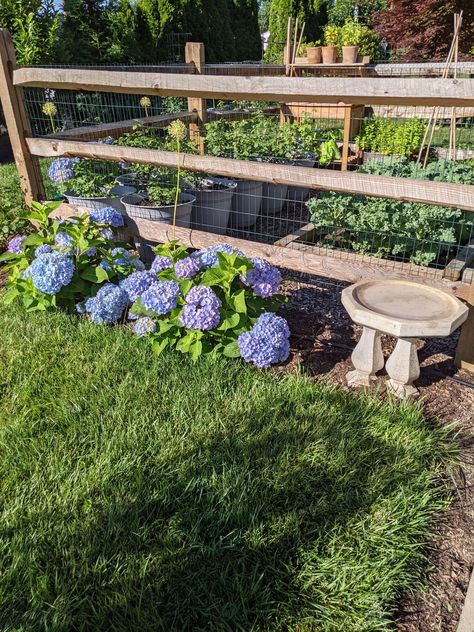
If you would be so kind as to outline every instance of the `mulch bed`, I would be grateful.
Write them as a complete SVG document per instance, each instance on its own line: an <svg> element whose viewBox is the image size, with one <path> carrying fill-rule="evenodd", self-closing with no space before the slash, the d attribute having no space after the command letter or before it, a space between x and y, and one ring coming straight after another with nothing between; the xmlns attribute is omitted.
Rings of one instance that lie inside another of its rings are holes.
<svg viewBox="0 0 474 632"><path fill-rule="evenodd" d="M435 535L429 543L430 566L426 577L427 588L424 592L401 598L395 628L402 632L456 632L474 560L474 423L474 377L470 372L457 370L453 362L458 336L458 331L449 338L431 339L419 343L421 375L416 383L421 392L420 399L428 423L455 424L460 451L461 467L452 480L453 505L439 517L435 526ZM299 368L312 377L330 380L345 387L345 375L352 366L350 356L362 329L351 321L340 301L340 293L345 285L332 283L326 279L288 272L285 278L284 291L291 299L291 305L282 309L293 333L291 340L292 355L289 362L278 371L287 371ZM378 389L382 397L386 396L384 382L387 377L382 370L380 380L371 388ZM382 344L386 357L392 350L395 342L390 337L383 337Z"/></svg>

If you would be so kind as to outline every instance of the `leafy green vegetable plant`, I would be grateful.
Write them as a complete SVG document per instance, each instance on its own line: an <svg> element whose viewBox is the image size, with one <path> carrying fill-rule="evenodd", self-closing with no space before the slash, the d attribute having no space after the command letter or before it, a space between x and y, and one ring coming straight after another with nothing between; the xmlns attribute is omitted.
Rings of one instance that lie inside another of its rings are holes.
<svg viewBox="0 0 474 632"><path fill-rule="evenodd" d="M379 118L374 117L363 123L360 133L356 136L355 141L359 148L365 151L387 154L394 154L400 156L409 156L419 149L425 130L425 125L421 119L415 118L405 120L401 122L396 120Z"/></svg>

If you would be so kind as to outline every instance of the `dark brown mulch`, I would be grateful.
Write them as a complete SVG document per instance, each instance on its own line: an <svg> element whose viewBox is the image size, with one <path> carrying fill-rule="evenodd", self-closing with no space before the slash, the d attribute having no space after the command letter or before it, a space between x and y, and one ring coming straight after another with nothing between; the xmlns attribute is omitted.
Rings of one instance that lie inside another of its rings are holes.
<svg viewBox="0 0 474 632"><path fill-rule="evenodd" d="M428 543L430 567L426 576L427 589L412 596L401 596L395 628L401 632L455 632L458 623L474 561L474 424L474 374L456 369L453 361L458 337L456 332L451 337L420 342L419 355L422 374L416 383L421 393L420 400L429 423L455 424L462 467L452 482L454 500L450 508L438 518L433 539ZM293 333L291 340L292 353L291 360L279 370L293 370L298 366L311 376L328 379L345 387L345 376L351 365L350 356L360 334L360 328L352 322L339 300L343 284L334 284L325 279L290 273L285 277L284 288L292 303L283 310ZM385 337L382 342L386 357L394 347L393 339ZM387 376L383 373L374 388L379 388L381 396L385 396L384 382Z"/></svg>

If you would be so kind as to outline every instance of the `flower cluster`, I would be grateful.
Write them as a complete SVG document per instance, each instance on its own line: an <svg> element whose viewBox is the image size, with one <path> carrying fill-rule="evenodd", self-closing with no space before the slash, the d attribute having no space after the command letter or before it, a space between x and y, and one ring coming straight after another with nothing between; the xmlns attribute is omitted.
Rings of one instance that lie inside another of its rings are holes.
<svg viewBox="0 0 474 632"><path fill-rule="evenodd" d="M244 280L253 290L256 295L263 298L267 298L279 291L281 280L281 274L277 268L273 266L263 259L259 258L253 258L252 262L254 266L253 269L249 270L246 275Z"/></svg>
<svg viewBox="0 0 474 632"><path fill-rule="evenodd" d="M124 225L124 221L122 215L115 209L111 207L107 207L105 208L96 208L91 211L90 216L90 220L100 224L104 224L112 226L114 228L122 227Z"/></svg>
<svg viewBox="0 0 474 632"><path fill-rule="evenodd" d="M142 270L144 271L138 271L131 274L119 283L120 287L127 293L130 302L134 302L136 300L155 283L159 283L156 276L157 275L150 271Z"/></svg>
<svg viewBox="0 0 474 632"><path fill-rule="evenodd" d="M183 308L180 317L180 321L183 326L189 329L206 330L211 330L218 326L220 322L220 313L221 301L213 290L207 286L194 286L187 294L185 298L186 304Z"/></svg>
<svg viewBox="0 0 474 632"><path fill-rule="evenodd" d="M222 243L224 244L218 244L201 251L197 251L190 256L194 259L197 260L200 266L205 269L208 269L215 266L219 264L217 253L220 252L229 254L233 254L236 250L228 244Z"/></svg>
<svg viewBox="0 0 474 632"><path fill-rule="evenodd" d="M35 257L37 257L43 254L47 254L53 252L54 252L54 250L52 246L48 244L43 244L39 246L34 250Z"/></svg>
<svg viewBox="0 0 474 632"><path fill-rule="evenodd" d="M21 254L23 250L23 242L25 238L25 236L14 236L8 243L7 248L7 252L15 254Z"/></svg>
<svg viewBox="0 0 474 632"><path fill-rule="evenodd" d="M104 323L111 324L117 321L122 315L128 303L128 296L126 292L118 286L111 283L107 283L100 288L96 295L85 302L84 311L89 313L92 321L99 324Z"/></svg>
<svg viewBox="0 0 474 632"><path fill-rule="evenodd" d="M187 279L193 278L200 270L200 266L197 260L190 257L185 258L177 261L174 267L175 274L178 278Z"/></svg>
<svg viewBox="0 0 474 632"><path fill-rule="evenodd" d="M69 248L71 248L73 244L73 239L68 233L61 231L56 234L55 239L55 244L60 247Z"/></svg>
<svg viewBox="0 0 474 632"><path fill-rule="evenodd" d="M156 255L156 256L151 265L151 270L157 273L172 267L172 258L168 256Z"/></svg>
<svg viewBox="0 0 474 632"><path fill-rule="evenodd" d="M245 361L254 363L257 367L267 367L275 363L285 361L289 355L289 330L287 322L282 318L270 312L266 312L260 316L254 326L250 331L242 333L238 338L237 343L242 357Z"/></svg>
<svg viewBox="0 0 474 632"><path fill-rule="evenodd" d="M117 266L131 266L138 270L144 270L145 266L138 256L122 247L118 247L111 250L110 253L112 260L113 264ZM102 260L99 264L104 270L109 271L113 268L111 266L106 260Z"/></svg>
<svg viewBox="0 0 474 632"><path fill-rule="evenodd" d="M79 158L68 158L62 157L54 160L51 164L48 170L48 175L51 181L58 183L62 183L74 177L74 165L78 162Z"/></svg>
<svg viewBox="0 0 474 632"><path fill-rule="evenodd" d="M151 318L147 317L142 317L137 320L134 325L133 329L136 334L141 337L147 334L154 333L156 329L155 322Z"/></svg>
<svg viewBox="0 0 474 632"><path fill-rule="evenodd" d="M177 307L177 301L180 294L180 290L177 281L163 281L155 283L141 295L141 302L144 308L153 312L160 316L168 313Z"/></svg>
<svg viewBox="0 0 474 632"><path fill-rule="evenodd" d="M63 286L67 286L71 282L74 272L74 264L71 258L64 254L55 251L42 254L35 258L29 267L28 272L36 289L46 294L51 295L57 294Z"/></svg>

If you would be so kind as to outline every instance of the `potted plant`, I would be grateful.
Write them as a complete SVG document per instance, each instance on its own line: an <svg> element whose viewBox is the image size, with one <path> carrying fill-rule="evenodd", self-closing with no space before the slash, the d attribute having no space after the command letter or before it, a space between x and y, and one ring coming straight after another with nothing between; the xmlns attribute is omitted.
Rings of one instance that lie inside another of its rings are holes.
<svg viewBox="0 0 474 632"><path fill-rule="evenodd" d="M149 184L146 192L141 193L132 193L124 196L121 200L124 206L126 215L132 218L139 218L163 222L161 223L172 224L173 220L175 196L175 189L171 186L164 186L161 182ZM176 207L176 225L184 227L190 227L192 207L195 201L195 197L190 194L179 190L178 203Z"/></svg>
<svg viewBox="0 0 474 632"><path fill-rule="evenodd" d="M336 63L337 59L337 47L339 42L340 34L340 27L330 24L325 27L324 32L324 44L325 44L322 48L322 64L332 64Z"/></svg>
<svg viewBox="0 0 474 632"><path fill-rule="evenodd" d="M306 50L307 64L320 64L322 61L322 52L321 41L319 40L315 42L309 42L307 45Z"/></svg>
<svg viewBox="0 0 474 632"><path fill-rule="evenodd" d="M360 38L360 27L359 23L352 20L347 20L340 30L340 38L342 46L342 64L353 64L357 62L358 52L358 46Z"/></svg>
<svg viewBox="0 0 474 632"><path fill-rule="evenodd" d="M187 173L186 178L190 188L186 192L192 195L195 199L192 210L192 215L191 219L193 227L219 234L225 234L227 227L232 206L233 195L238 185L236 181L208 176L203 178L202 174L192 173L194 174Z"/></svg>

